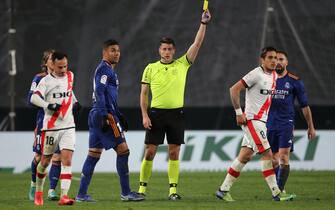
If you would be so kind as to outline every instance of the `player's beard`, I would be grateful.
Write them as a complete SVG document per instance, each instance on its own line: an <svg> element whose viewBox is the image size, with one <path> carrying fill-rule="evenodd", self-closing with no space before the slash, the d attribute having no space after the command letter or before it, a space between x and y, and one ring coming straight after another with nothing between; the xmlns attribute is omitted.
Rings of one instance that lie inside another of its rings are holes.
<svg viewBox="0 0 335 210"><path fill-rule="evenodd" d="M275 69L276 73L280 75L284 72L285 69L284 68L281 64L277 64L277 65Z"/></svg>

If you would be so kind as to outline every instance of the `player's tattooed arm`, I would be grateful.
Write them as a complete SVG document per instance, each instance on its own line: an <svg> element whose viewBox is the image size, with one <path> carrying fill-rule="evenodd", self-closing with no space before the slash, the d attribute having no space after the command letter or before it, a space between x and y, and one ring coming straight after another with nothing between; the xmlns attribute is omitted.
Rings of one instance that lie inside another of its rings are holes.
<svg viewBox="0 0 335 210"><path fill-rule="evenodd" d="M246 118L241 109L240 102L240 92L245 90L246 89L244 85L241 81L239 81L233 85L230 89L230 93L231 101L236 112L236 121L238 125L241 125L246 124Z"/></svg>

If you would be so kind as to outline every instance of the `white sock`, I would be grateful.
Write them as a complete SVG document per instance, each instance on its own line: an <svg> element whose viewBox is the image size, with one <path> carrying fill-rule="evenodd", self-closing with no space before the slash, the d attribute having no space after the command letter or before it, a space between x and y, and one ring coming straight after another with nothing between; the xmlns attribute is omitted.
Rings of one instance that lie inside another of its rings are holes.
<svg viewBox="0 0 335 210"><path fill-rule="evenodd" d="M72 167L70 166L66 166L62 165L61 168L60 181L61 179L61 196L67 195L68 192L71 184L72 174Z"/></svg>
<svg viewBox="0 0 335 210"><path fill-rule="evenodd" d="M279 194L280 192L280 190L278 186L276 181L276 177L273 168L272 161L270 160L261 160L261 166L263 175L271 191L273 196L275 196Z"/></svg>
<svg viewBox="0 0 335 210"><path fill-rule="evenodd" d="M225 179L220 187L220 190L223 191L229 191L233 184L236 180L240 174L240 173L245 165L246 164L242 163L236 158L233 162L231 166L228 171Z"/></svg>
<svg viewBox="0 0 335 210"><path fill-rule="evenodd" d="M43 188L47 172L46 168L45 168L40 164L42 163L39 163L36 170L37 170L36 177L36 192L43 192Z"/></svg>

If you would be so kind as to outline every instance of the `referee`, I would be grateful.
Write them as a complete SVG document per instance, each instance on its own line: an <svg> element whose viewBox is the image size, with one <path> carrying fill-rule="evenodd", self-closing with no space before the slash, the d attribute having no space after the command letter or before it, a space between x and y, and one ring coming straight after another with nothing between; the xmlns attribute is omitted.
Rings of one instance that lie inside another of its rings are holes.
<svg viewBox="0 0 335 210"><path fill-rule="evenodd" d="M179 175L179 154L181 144L184 144L184 131L185 129L183 112L184 100L184 93L187 73L189 68L196 58L205 36L206 26L211 18L210 12L207 10L202 13L200 26L193 43L184 55L177 59L173 58L176 50L174 40L170 38L165 37L160 40L159 53L161 58L157 62L148 64L145 69L142 77L142 81L140 97L140 103L143 121L143 125L146 130L145 143L146 144L145 155L141 165L139 193L145 196L147 186L151 175L153 162L158 146L164 143L165 134L167 136L169 160L168 163L168 173L170 189L169 190L169 200L179 200L182 198L177 193L177 187ZM149 91L151 91L151 103L150 108L148 111L149 99Z"/></svg>

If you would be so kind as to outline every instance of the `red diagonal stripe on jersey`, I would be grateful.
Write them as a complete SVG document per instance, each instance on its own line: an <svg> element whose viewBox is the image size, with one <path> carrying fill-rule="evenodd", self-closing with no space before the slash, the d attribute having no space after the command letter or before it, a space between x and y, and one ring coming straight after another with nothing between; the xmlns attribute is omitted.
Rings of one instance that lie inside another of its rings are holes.
<svg viewBox="0 0 335 210"><path fill-rule="evenodd" d="M264 152L265 150L259 137L253 125L251 120L248 120L247 122L247 126L252 137L252 138L254 141L258 149L258 151L260 154Z"/></svg>
<svg viewBox="0 0 335 210"><path fill-rule="evenodd" d="M260 119L261 119L265 111L266 113L269 108L271 104L271 99L270 101L271 96L267 98L265 102L262 106L260 110L257 114L256 116L255 114L253 119L259 120Z"/></svg>
<svg viewBox="0 0 335 210"><path fill-rule="evenodd" d="M269 96L268 97L265 102L262 106L260 110L257 114L258 115L254 115L254 119L258 120L261 119L265 111L267 114L271 105L272 97L272 95L271 95ZM271 86L272 93L275 89L275 81L276 77L275 72L272 72L273 79L272 82L272 88Z"/></svg>
<svg viewBox="0 0 335 210"><path fill-rule="evenodd" d="M269 170L262 171L263 175L265 178L269 176L276 174L275 173L273 169L267 169Z"/></svg>
<svg viewBox="0 0 335 210"><path fill-rule="evenodd" d="M65 100L63 100L62 105L59 111L61 112L63 117L64 117L70 106L72 101L72 93L71 93L67 103L65 103Z"/></svg>
<svg viewBox="0 0 335 210"><path fill-rule="evenodd" d="M71 91L69 98L66 104L64 99L63 103L62 101L62 107L61 105L60 112L61 112L63 117L67 114L66 113L68 110L72 102L72 81L73 83L72 75L70 71L68 71L67 74L68 81L68 85L67 90L70 91Z"/></svg>
<svg viewBox="0 0 335 210"><path fill-rule="evenodd" d="M54 112L50 120L49 120L47 125L48 129L53 128L55 123L58 118L61 112L63 117L64 117L70 106L72 102L72 84L73 80L72 78L72 74L69 70L67 73L68 84L68 88L67 86L68 91L71 91L69 99L67 103L66 104L65 99L62 101L60 110L59 110L56 112Z"/></svg>
<svg viewBox="0 0 335 210"><path fill-rule="evenodd" d="M53 128L56 121L59 116L60 112L59 109L58 111L53 113L52 117L50 119L47 124L47 127L48 129Z"/></svg>
<svg viewBox="0 0 335 210"><path fill-rule="evenodd" d="M60 179L72 179L72 174L60 174Z"/></svg>

